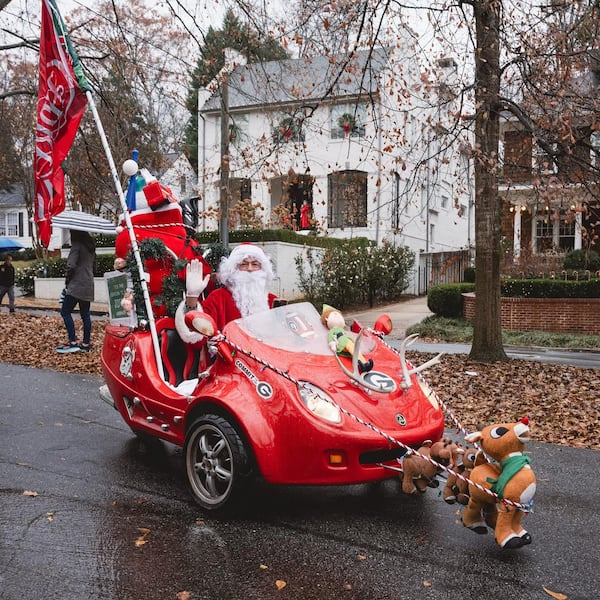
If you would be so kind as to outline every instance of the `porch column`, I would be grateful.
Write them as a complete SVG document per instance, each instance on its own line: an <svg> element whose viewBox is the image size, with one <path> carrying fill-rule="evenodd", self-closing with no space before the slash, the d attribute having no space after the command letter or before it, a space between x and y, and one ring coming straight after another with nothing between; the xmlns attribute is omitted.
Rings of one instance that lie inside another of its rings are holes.
<svg viewBox="0 0 600 600"><path fill-rule="evenodd" d="M514 211L513 234L513 255L515 260L520 257L521 243L521 213L520 206L516 206Z"/></svg>
<svg viewBox="0 0 600 600"><path fill-rule="evenodd" d="M576 220L574 238L574 250L578 250L582 249L582 213L577 211L576 216Z"/></svg>

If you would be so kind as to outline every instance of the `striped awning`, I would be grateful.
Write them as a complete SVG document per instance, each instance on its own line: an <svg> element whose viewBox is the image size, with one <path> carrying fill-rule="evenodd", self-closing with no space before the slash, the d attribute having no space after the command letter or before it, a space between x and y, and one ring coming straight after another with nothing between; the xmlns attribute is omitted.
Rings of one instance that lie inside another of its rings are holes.
<svg viewBox="0 0 600 600"><path fill-rule="evenodd" d="M104 218L79 211L70 210L66 210L52 217L52 225L59 228L83 231L93 233L116 234L116 226L111 222Z"/></svg>

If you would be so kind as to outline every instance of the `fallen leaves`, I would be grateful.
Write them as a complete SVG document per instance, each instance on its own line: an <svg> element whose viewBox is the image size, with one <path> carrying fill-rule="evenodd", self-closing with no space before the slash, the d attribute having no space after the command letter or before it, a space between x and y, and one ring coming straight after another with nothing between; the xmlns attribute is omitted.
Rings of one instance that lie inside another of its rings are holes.
<svg viewBox="0 0 600 600"><path fill-rule="evenodd" d="M425 377L438 396L459 419L467 430L475 432L482 424L486 425L495 422L514 421L529 416L532 440L573 446L600 449L600 397L595 390L600 389L600 370L548 364L517 359L502 362L478 363L469 360L468 355L444 355L441 360L441 364L424 372ZM434 355L411 353L410 360L420 365ZM455 426L449 422L450 429Z"/></svg>
<svg viewBox="0 0 600 600"><path fill-rule="evenodd" d="M284 588L287 584L285 581L281 580L276 580L275 584L278 591Z"/></svg>
<svg viewBox="0 0 600 600"><path fill-rule="evenodd" d="M134 543L136 547L140 547L148 543L147 537L151 534L151 530L147 528L138 528L138 530L141 534L135 541Z"/></svg>
<svg viewBox="0 0 600 600"><path fill-rule="evenodd" d="M29 490L25 490L23 493L24 496L35 497L39 496L38 495L38 493L34 491Z"/></svg>
<svg viewBox="0 0 600 600"><path fill-rule="evenodd" d="M544 592L545 592L549 595L557 600L567 600L568 596L562 593L556 592L550 590L545 587L543 587Z"/></svg>

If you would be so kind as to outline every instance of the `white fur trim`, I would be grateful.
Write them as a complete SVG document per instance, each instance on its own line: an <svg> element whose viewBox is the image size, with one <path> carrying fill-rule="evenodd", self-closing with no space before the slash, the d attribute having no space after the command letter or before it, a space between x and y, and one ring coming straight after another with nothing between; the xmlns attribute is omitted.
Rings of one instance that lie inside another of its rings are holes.
<svg viewBox="0 0 600 600"><path fill-rule="evenodd" d="M266 255L260 247L253 244L242 243L235 247L231 252L228 258L233 261L236 266L240 264L245 258L253 258L258 260L262 264L268 260Z"/></svg>
<svg viewBox="0 0 600 600"><path fill-rule="evenodd" d="M185 323L185 317L186 311L185 301L182 301L177 308L175 316L175 323L177 331L183 341L189 344L195 344L202 341L206 336L198 332L191 331ZM198 305L198 309L200 309L200 305Z"/></svg>

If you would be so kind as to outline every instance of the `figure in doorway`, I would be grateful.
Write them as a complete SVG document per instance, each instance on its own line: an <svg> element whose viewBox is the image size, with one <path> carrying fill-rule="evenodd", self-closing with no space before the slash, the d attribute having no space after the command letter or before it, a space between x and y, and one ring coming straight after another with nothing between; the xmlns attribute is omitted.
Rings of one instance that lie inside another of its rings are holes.
<svg viewBox="0 0 600 600"><path fill-rule="evenodd" d="M300 213L300 221L301 229L305 230L310 228L310 207L306 198L303 202Z"/></svg>

